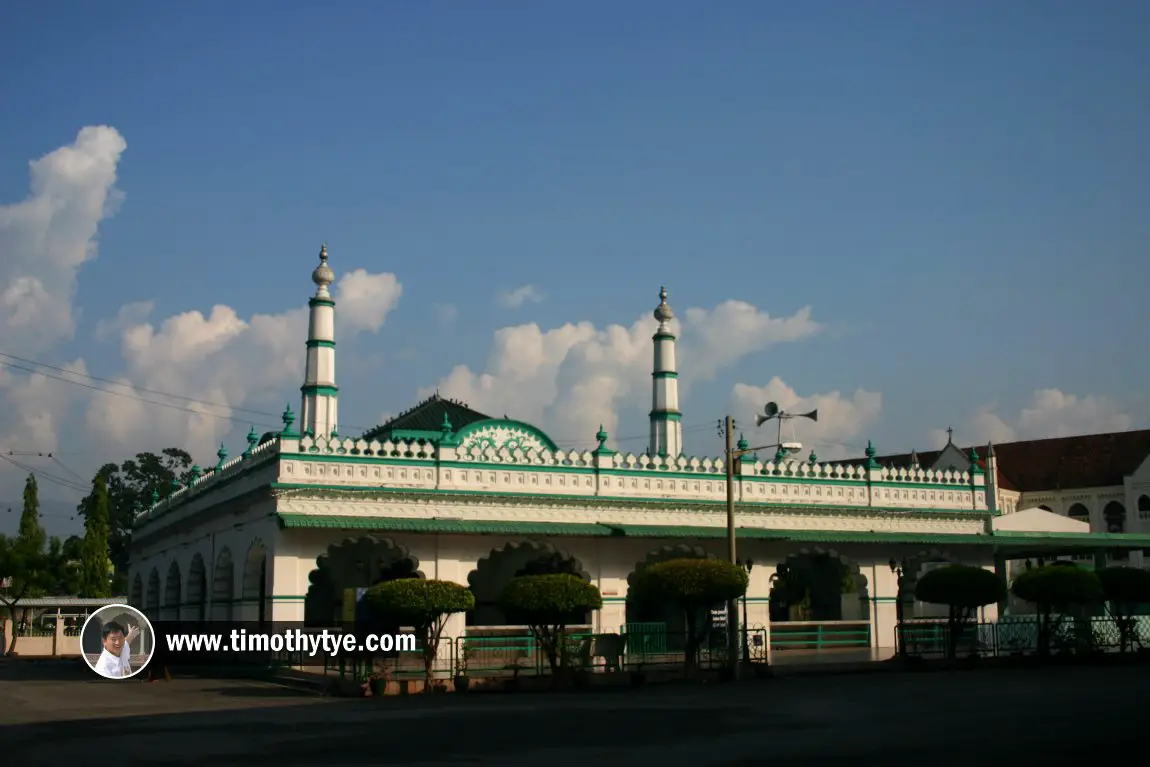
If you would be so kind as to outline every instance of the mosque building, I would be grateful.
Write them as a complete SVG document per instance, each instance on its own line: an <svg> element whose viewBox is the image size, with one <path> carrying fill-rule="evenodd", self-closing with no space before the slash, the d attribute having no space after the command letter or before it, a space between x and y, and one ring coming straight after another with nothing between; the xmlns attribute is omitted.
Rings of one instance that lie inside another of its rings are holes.
<svg viewBox="0 0 1150 767"><path fill-rule="evenodd" d="M217 463L141 512L132 531L130 602L158 620L267 620L333 624L349 613L356 590L396 576L444 579L470 586L477 600L474 611L450 618L445 637L507 631L497 597L510 578L534 564L574 572L597 584L604 607L584 618L591 630L607 633L661 619L627 603L629 583L638 568L673 557L726 557L727 469L724 458L695 457L684 452L672 312L666 290L660 290L654 333L649 447L641 454L617 452L598 424L585 425L597 448L564 451L537 425L493 416L436 395L356 438L339 432L333 272L325 246L314 271L302 398L297 414L287 407L281 431L261 437L252 431L241 454L230 458L221 446ZM939 453L881 458L871 445L860 460L828 463L779 450L770 461L744 456L732 468L738 557L753 563L745 606L747 623L770 630L768 646L783 650L791 637L814 629L858 646L893 647L898 601L909 614L930 614L912 599L917 575L940 562L963 562L1006 573L1009 561L1069 555L1141 563L1141 550L1150 546L1150 432L1095 436L1060 448L1027 443L960 449L951 442ZM991 605L981 617L993 621L999 610ZM1079 456L1059 465L1059 455Z"/></svg>

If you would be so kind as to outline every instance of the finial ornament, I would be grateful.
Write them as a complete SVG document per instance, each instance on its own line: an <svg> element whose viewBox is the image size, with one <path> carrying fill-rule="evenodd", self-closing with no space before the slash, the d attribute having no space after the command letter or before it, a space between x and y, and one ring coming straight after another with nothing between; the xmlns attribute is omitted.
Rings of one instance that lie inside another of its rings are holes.
<svg viewBox="0 0 1150 767"><path fill-rule="evenodd" d="M660 303L653 312L654 316L660 323L664 325L674 318L674 314L671 308L667 303L667 299L668 295L665 286L662 286L659 293Z"/></svg>
<svg viewBox="0 0 1150 767"><path fill-rule="evenodd" d="M321 250L319 255L320 263L313 272L312 279L317 286L317 294L325 295L327 292L327 286L334 282L334 272L328 264L328 254L325 243L321 246Z"/></svg>

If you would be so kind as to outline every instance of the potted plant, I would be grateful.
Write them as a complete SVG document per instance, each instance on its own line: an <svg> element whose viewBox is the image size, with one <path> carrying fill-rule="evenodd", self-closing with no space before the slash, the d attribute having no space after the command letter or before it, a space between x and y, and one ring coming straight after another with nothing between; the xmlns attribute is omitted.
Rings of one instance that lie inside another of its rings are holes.
<svg viewBox="0 0 1150 767"><path fill-rule="evenodd" d="M367 676L364 686L365 692L369 692L371 697L385 697L387 686L389 678L389 669L381 662L377 662Z"/></svg>
<svg viewBox="0 0 1150 767"><path fill-rule="evenodd" d="M460 643L463 645L456 660L454 674L454 689L458 692L467 692L470 685L470 680L468 673L469 661L474 651L464 643Z"/></svg>

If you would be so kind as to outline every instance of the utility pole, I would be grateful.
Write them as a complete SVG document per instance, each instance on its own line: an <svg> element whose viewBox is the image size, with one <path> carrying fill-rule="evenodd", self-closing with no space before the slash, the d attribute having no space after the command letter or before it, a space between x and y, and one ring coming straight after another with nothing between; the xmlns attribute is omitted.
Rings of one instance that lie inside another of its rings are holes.
<svg viewBox="0 0 1150 767"><path fill-rule="evenodd" d="M727 503L727 530L728 558L732 565L738 565L734 502L735 497L734 484L735 479L734 464L736 457L733 434L734 428L734 419L728 415L725 420L725 460ZM735 598L727 603L727 620L728 654L731 667L732 679L737 681L740 675L739 642L739 622L738 603Z"/></svg>
<svg viewBox="0 0 1150 767"><path fill-rule="evenodd" d="M741 440L737 450L734 441L734 419L728 415L724 422L726 486L727 494L727 526L728 556L731 564L741 567L737 554L735 515L735 461L743 456L771 447L777 448L781 451L798 448L781 442L781 420L800 417L815 421L819 420L817 409L801 414L791 414L783 412L775 402L768 402L764 409L764 415L757 416L756 423L757 427L770 420L776 419L780 420L779 443L774 445L753 447L746 446ZM739 657L739 624L738 599L728 601L727 605L728 653L731 660L732 680L739 680L741 664Z"/></svg>

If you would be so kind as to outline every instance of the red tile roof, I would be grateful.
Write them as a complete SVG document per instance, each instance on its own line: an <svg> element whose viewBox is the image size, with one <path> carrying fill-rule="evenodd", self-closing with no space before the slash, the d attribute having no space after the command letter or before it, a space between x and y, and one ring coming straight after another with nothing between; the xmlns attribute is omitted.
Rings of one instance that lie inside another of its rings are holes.
<svg viewBox="0 0 1150 767"><path fill-rule="evenodd" d="M998 467L998 483L1000 488L1026 492L1121 485L1125 477L1133 473L1150 454L1150 429L1144 430L1001 443L994 446ZM877 457L878 462L885 466L908 466L911 462L911 454ZM919 465L930 468L942 451L918 452ZM980 465L985 469L986 449L985 445L975 449ZM966 456L970 453L970 447L961 449Z"/></svg>

